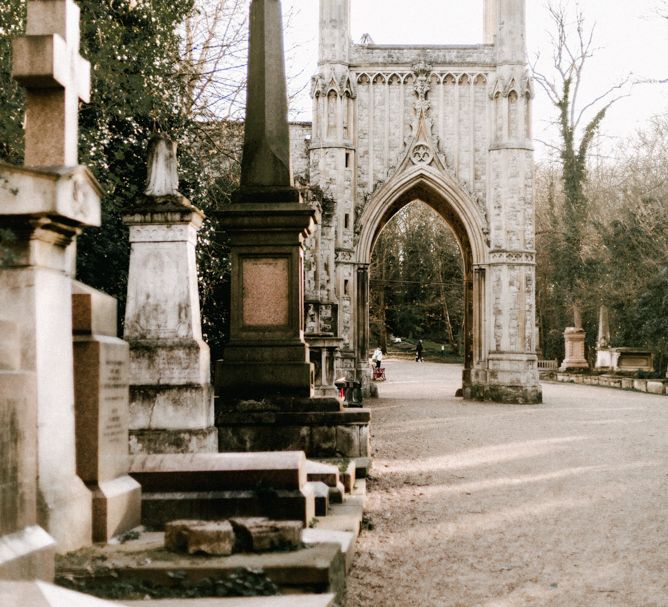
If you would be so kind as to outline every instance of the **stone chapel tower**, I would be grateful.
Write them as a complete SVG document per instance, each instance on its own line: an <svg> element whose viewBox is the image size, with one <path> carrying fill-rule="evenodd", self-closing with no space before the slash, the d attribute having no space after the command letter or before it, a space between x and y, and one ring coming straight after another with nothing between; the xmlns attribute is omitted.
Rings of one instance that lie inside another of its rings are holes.
<svg viewBox="0 0 668 607"><path fill-rule="evenodd" d="M322 222L308 246L306 272L306 332L313 362L335 366L334 375L365 377L369 344L368 271L373 245L384 224L404 205L419 199L434 208L452 228L461 246L465 268L465 351L464 395L479 399L513 402L540 402L534 339L535 311L535 260L531 118L532 88L526 65L525 30L525 0L484 0L484 39L483 44L447 46L386 46L367 41L356 45L350 41L350 0L320 0L320 47L318 72L313 79L313 121L310 145L310 184L322 188Z"/></svg>

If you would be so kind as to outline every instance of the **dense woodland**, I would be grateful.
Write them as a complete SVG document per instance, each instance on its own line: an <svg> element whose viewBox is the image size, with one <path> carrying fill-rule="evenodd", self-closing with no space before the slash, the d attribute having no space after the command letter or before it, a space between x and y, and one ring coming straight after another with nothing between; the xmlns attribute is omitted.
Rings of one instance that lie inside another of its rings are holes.
<svg viewBox="0 0 668 607"><path fill-rule="evenodd" d="M87 230L79 241L78 278L125 300L129 245L120 214L140 196L145 182L147 141L155 131L169 132L179 143L181 191L210 217L200 235L199 262L204 332L215 358L224 339L226 289L228 268L224 235L216 229L216 211L224 207L238 180L239 126L234 122L243 115L248 0L189 0L185 1L79 0L82 13L82 52L93 64L92 102L82 107L80 119L80 161L89 165L105 190L102 229ZM555 52L554 73L534 75L553 102L558 134L553 161L536 167L536 187L538 267L537 272L538 320L541 331L543 358L563 357L563 328L572 323L574 305L581 309L592 354L598 306L605 303L611 310L613 345L649 347L657 353L657 370L665 374L668 350L668 115L660 116L604 161L592 156L590 148L597 135L605 132L606 110L615 102L617 89L605 92L598 104L576 98L584 66L593 49L586 46L587 30L579 19L573 34L564 15L555 10L556 45L565 48L576 37L570 52ZM391 335L426 338L449 345L454 352L462 346L462 263L454 237L439 217L421 203L407 206L385 229L373 254L371 328L383 342ZM2 0L0 14L0 160L22 162L22 93L10 78L11 38L24 30L25 0ZM590 116L579 112L578 107L590 107ZM0 257L3 241L8 235L0 231Z"/></svg>

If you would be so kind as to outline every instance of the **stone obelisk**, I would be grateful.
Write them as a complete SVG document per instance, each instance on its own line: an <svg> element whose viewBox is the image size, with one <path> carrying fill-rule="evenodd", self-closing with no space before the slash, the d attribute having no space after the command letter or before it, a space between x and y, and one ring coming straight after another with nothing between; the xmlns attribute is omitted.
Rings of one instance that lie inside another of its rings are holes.
<svg viewBox="0 0 668 607"><path fill-rule="evenodd" d="M313 228L316 218L315 211L302 204L298 190L292 184L282 32L281 4L279 0L253 0L250 11L250 49L246 119L240 188L235 194L233 203L222 215L222 222L229 235L232 268L231 289L230 333L223 360L217 365L216 388L220 398L226 401L248 398L288 397L309 398L313 390L312 368L303 334L303 243Z"/></svg>

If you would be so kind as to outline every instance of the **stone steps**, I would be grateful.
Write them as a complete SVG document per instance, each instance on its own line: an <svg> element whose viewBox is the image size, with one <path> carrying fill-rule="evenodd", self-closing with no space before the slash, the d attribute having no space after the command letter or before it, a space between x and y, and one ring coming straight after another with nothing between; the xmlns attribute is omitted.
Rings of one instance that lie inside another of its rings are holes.
<svg viewBox="0 0 668 607"><path fill-rule="evenodd" d="M187 519L211 520L243 516L258 516L286 520L300 520L306 526L315 515L315 497L307 482L306 461L304 452L217 453L138 455L131 457L130 475L142 485L142 525L160 529L170 520Z"/></svg>
<svg viewBox="0 0 668 607"><path fill-rule="evenodd" d="M156 599L140 602L170 607L177 605L200 607L255 607L289 605L296 607L325 607L336 604L332 600L341 601L345 590L345 576L351 569L356 539L360 531L366 491L365 479L360 479L342 504L331 504L327 516L315 518L315 527L302 530L303 548L293 551L252 554L236 554L224 557L189 556L163 550L164 534L160 532L143 532L139 538L115 545L100 545L58 558L57 582L80 592L96 591L105 596L113 596L114 589L120 584L126 592L133 587L136 591L136 599L145 596L144 588L151 587L171 589L177 593L182 589L205 584L201 593L211 592L211 583L228 583L240 571L260 571L264 582L275 585L281 594L291 594L280 601L278 596L256 598L254 603L244 599L203 599L193 602L182 599ZM123 604L134 604L125 600L118 600ZM308 594L318 594L309 598Z"/></svg>

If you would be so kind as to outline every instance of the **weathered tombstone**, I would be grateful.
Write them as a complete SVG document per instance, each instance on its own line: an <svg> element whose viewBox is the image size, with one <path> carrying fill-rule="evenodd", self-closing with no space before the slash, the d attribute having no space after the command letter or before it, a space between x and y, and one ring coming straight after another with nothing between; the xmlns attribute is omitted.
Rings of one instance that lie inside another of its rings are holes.
<svg viewBox="0 0 668 607"><path fill-rule="evenodd" d="M5 185L0 191L0 226L14 234L9 262L0 269L0 307L7 318L17 323L21 337L21 368L35 373L37 408L38 522L56 539L59 551L71 550L91 543L91 494L76 473L71 294L71 277L76 237L82 227L100 225L100 189L90 171L77 164L77 116L79 99L87 99L89 84L89 65L79 55L79 10L73 0L28 0L27 34L13 42L13 77L27 89L25 158L28 168L0 164L0 179Z"/></svg>
<svg viewBox="0 0 668 607"><path fill-rule="evenodd" d="M129 467L128 439L129 369L129 345L117 337L117 299L75 281L72 295L73 314L76 421L77 471L93 494L93 541L106 542L111 538L140 524L141 512L141 489L139 484L127 474Z"/></svg>
<svg viewBox="0 0 668 607"><path fill-rule="evenodd" d="M589 369L589 365L586 359L585 352L585 341L586 333L582 327L581 315L579 309L575 306L574 313L574 327L567 327L564 332L565 348L565 357L560 368L561 371Z"/></svg>
<svg viewBox="0 0 668 607"><path fill-rule="evenodd" d="M232 269L229 340L216 370L216 389L218 396L219 447L221 451L254 450L304 450L311 456L338 455L356 457L368 455L369 411L360 411L355 414L344 411L338 397L314 398L314 372L304 334L304 242L318 219L315 211L304 204L292 178L280 0L253 0L250 9L250 44L248 74L248 96L240 189L235 193L233 202L220 216L228 234ZM327 377L328 360L323 360L325 386L334 382L333 371Z"/></svg>
<svg viewBox="0 0 668 607"><path fill-rule="evenodd" d="M210 366L209 349L202 337L195 251L197 235L205 216L178 192L175 144L164 136L156 136L150 144L148 182L145 194L122 218L130 230L131 251L124 333L124 339L130 343L130 421L131 451L135 453L217 452L217 434L214 424L213 391L210 382Z"/></svg>
<svg viewBox="0 0 668 607"><path fill-rule="evenodd" d="M52 579L54 574L54 562L55 542L37 523L36 501L37 469L36 448L37 444L36 427L36 387L34 373L20 370L20 343L17 324L0 320L0 579Z"/></svg>

